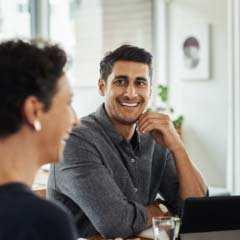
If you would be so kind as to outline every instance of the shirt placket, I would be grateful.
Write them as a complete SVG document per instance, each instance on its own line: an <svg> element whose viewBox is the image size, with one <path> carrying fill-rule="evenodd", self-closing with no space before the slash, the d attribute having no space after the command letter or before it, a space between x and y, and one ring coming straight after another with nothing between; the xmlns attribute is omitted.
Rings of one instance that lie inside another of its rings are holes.
<svg viewBox="0 0 240 240"><path fill-rule="evenodd" d="M126 162L128 170L130 174L132 182L134 187L133 186L133 191L136 197L138 195L139 189L139 180L138 163L138 157L135 153L131 145L131 144L126 142L125 145Z"/></svg>

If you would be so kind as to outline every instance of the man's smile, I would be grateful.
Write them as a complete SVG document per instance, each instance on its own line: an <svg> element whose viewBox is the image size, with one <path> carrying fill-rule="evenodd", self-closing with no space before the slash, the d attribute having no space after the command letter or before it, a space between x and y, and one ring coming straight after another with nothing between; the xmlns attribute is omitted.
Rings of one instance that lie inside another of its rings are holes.
<svg viewBox="0 0 240 240"><path fill-rule="evenodd" d="M128 107L137 107L139 104L139 102L132 103L126 102L120 102L119 101L120 105Z"/></svg>

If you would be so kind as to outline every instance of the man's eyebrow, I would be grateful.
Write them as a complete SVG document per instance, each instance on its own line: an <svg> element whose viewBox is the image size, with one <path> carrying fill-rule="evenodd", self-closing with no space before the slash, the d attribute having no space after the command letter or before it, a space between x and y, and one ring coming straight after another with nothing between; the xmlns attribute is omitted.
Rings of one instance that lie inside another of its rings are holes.
<svg viewBox="0 0 240 240"><path fill-rule="evenodd" d="M128 79L128 76L124 75L118 75L114 77L116 78L114 79L121 79L119 78L126 80Z"/></svg>
<svg viewBox="0 0 240 240"><path fill-rule="evenodd" d="M148 82L147 78L143 77L137 77L136 80L140 80L143 81Z"/></svg>

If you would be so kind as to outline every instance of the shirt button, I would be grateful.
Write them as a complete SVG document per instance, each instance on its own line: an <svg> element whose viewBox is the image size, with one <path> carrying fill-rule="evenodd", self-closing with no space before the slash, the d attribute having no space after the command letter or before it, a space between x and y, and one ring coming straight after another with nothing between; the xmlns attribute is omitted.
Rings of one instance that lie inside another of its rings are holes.
<svg viewBox="0 0 240 240"><path fill-rule="evenodd" d="M138 189L134 187L134 189L133 189L135 193L139 190Z"/></svg>
<svg viewBox="0 0 240 240"><path fill-rule="evenodd" d="M133 158L132 157L130 161L132 162L130 163L135 163L136 160Z"/></svg>

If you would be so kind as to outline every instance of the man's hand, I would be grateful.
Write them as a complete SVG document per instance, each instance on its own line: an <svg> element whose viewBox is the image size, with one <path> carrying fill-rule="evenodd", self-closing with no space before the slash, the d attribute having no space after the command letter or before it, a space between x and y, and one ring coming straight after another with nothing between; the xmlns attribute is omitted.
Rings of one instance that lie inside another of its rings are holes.
<svg viewBox="0 0 240 240"><path fill-rule="evenodd" d="M146 112L140 116L138 123L140 132L145 133L150 132L154 138L156 142L157 143L163 146L168 148L170 151L174 152L181 149L184 149L184 146L181 140L179 135L176 130L170 118L167 114L165 114L154 112Z"/></svg>
<svg viewBox="0 0 240 240"><path fill-rule="evenodd" d="M161 209L158 201L155 201L155 202L150 205L149 205L146 207L148 216L147 227L151 226L152 224L152 218L155 217L165 216L169 216L171 215L170 212L169 213L167 209L164 205L165 208L164 211Z"/></svg>
<svg viewBox="0 0 240 240"><path fill-rule="evenodd" d="M150 112L146 112L140 116L138 123L140 132L144 133L148 132L152 134L155 139L156 143L166 147L172 152L175 162L179 180L180 195L183 200L189 197L203 197L207 191L207 187L205 182L201 174L198 170L194 165L187 153L183 144L168 115L160 113Z"/></svg>

